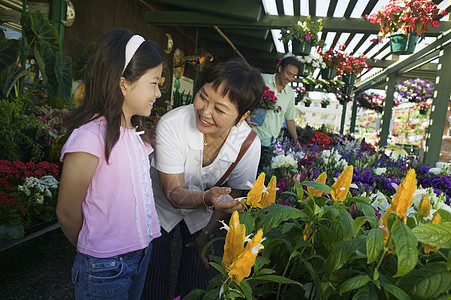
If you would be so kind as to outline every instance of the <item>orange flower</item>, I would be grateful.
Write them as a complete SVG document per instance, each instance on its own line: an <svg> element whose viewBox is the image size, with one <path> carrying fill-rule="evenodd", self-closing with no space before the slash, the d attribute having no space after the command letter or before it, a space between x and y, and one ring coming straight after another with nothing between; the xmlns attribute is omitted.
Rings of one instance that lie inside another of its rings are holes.
<svg viewBox="0 0 451 300"><path fill-rule="evenodd" d="M384 244L387 245L388 237L389 239L388 223L388 219L389 215L393 212L393 210L390 206L386 211L384 215L379 221L379 229L383 232L384 238Z"/></svg>
<svg viewBox="0 0 451 300"><path fill-rule="evenodd" d="M396 212L399 217L403 218L406 224L407 219L406 214L408 208L412 205L413 201L413 195L416 190L416 174L414 169L410 169L407 174L404 180L400 184L396 193L392 200L391 208Z"/></svg>
<svg viewBox="0 0 451 300"><path fill-rule="evenodd" d="M255 263L256 258L259 252L263 247L261 244L263 233L262 229L260 229L250 242L248 242L245 248L233 262L230 267L230 272L229 270L228 276L232 279L238 284L246 277L250 276L251 269Z"/></svg>
<svg viewBox="0 0 451 300"><path fill-rule="evenodd" d="M237 211L233 211L229 224L229 227L224 247L224 253L223 257L222 264L227 270L232 262L234 258L235 258L243 251L246 231L245 225L240 224L239 219L239 215Z"/></svg>
<svg viewBox="0 0 451 300"><path fill-rule="evenodd" d="M338 178L336 182L332 185L331 195L334 200L343 201L346 199L352 179L353 173L353 166L348 166L341 174Z"/></svg>
<svg viewBox="0 0 451 300"><path fill-rule="evenodd" d="M267 207L274 203L276 198L276 193L278 189L277 186L276 176L272 176L272 177L265 192L263 194L261 203L262 207Z"/></svg>
<svg viewBox="0 0 451 300"><path fill-rule="evenodd" d="M246 204L250 205L252 207L257 208L262 208L261 202L264 184L265 178L265 173L261 173L258 177L257 179L252 186L251 190L249 192L248 191Z"/></svg>
<svg viewBox="0 0 451 300"><path fill-rule="evenodd" d="M430 214L430 207L431 209L430 199L427 195L423 195L421 200L419 204L418 210L418 214L422 217L428 217Z"/></svg>
<svg viewBox="0 0 451 300"><path fill-rule="evenodd" d="M313 188L309 187L307 187L307 191L313 196L321 196L323 192L321 190L317 190ZM323 183L325 183L327 176L326 172L322 172L317 178L316 181Z"/></svg>
<svg viewBox="0 0 451 300"><path fill-rule="evenodd" d="M307 241L310 237L312 233L313 230L312 229L309 223L305 223L305 227L303 233L303 237L304 241Z"/></svg>
<svg viewBox="0 0 451 300"><path fill-rule="evenodd" d="M437 212L436 212L433 217L430 223L433 224L437 224L441 222L441 217L439 213ZM435 249L423 244L424 252L427 253L432 252L436 252L441 248L435 248Z"/></svg>

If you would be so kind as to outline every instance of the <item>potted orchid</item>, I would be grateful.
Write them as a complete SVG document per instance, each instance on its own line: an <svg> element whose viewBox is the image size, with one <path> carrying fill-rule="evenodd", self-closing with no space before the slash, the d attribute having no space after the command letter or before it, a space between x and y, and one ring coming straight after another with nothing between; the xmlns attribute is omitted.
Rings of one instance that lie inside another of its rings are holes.
<svg viewBox="0 0 451 300"><path fill-rule="evenodd" d="M390 36L390 41L392 53L403 54L410 54L414 51L417 40L417 35L424 39L424 32L428 30L428 26L437 27L439 26L438 18L447 14L444 10L439 10L433 1L425 0L392 0L387 5L383 6L381 10L365 17L372 23L380 23L380 30L378 34L378 39L381 40L386 36Z"/></svg>
<svg viewBox="0 0 451 300"><path fill-rule="evenodd" d="M279 39L285 43L291 40L292 42L292 52L297 55L309 55L312 47L324 44L324 41L320 40L318 36L318 32L322 30L322 19L318 19L314 21L308 15L307 17L299 19L295 25L287 27L281 29L281 36Z"/></svg>
<svg viewBox="0 0 451 300"><path fill-rule="evenodd" d="M395 92L399 98L406 100L410 102L425 102L429 100L432 100L435 87L434 83L428 80L426 80L419 78L411 79L405 80L402 84L398 84L395 89Z"/></svg>
<svg viewBox="0 0 451 300"><path fill-rule="evenodd" d="M268 87L266 85L261 99L255 110L252 112L252 116L251 121L258 124L258 127L262 125L265 118L268 110L271 110L277 113L280 112L281 108L280 106L276 105L277 99L274 92Z"/></svg>

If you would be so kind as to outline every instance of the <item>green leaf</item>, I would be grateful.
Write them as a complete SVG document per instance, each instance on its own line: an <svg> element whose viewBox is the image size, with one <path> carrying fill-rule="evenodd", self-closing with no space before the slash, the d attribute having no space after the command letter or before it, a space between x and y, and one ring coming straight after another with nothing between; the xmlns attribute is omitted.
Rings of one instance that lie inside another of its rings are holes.
<svg viewBox="0 0 451 300"><path fill-rule="evenodd" d="M367 197L354 197L349 200L357 203L365 203L369 204L371 201L371 199Z"/></svg>
<svg viewBox="0 0 451 300"><path fill-rule="evenodd" d="M37 10L31 13L31 28L36 38L40 44L48 43L52 50L52 52L58 52L62 53L60 38L57 32L55 27L51 24L47 18L44 18L42 14ZM27 42L31 45L31 41Z"/></svg>
<svg viewBox="0 0 451 300"><path fill-rule="evenodd" d="M418 256L417 241L412 231L403 222L398 219L396 219L391 229L390 233L392 238L395 245L395 252L398 259L397 272L393 277L399 277L404 275L411 271L416 265L418 261Z"/></svg>
<svg viewBox="0 0 451 300"><path fill-rule="evenodd" d="M301 183L296 179L294 179L295 183L296 194L298 199L303 199L304 194L305 192L303 188Z"/></svg>
<svg viewBox="0 0 451 300"><path fill-rule="evenodd" d="M412 231L419 242L426 244L430 246L442 248L451 248L451 222L443 222L435 224L428 223L422 224L412 229Z"/></svg>
<svg viewBox="0 0 451 300"><path fill-rule="evenodd" d="M343 236L343 240L349 240L353 238L353 227L354 221L351 216L349 212L343 209L338 209L338 213L337 220L335 220L335 224L341 227L341 232Z"/></svg>
<svg viewBox="0 0 451 300"><path fill-rule="evenodd" d="M363 224L369 219L366 217L357 217L354 221L352 226L353 236L354 237L356 237L360 231Z"/></svg>
<svg viewBox="0 0 451 300"><path fill-rule="evenodd" d="M0 47L0 73L2 72L14 64L17 60L19 53L19 40L12 39L10 40L5 40L1 42Z"/></svg>
<svg viewBox="0 0 451 300"><path fill-rule="evenodd" d="M311 277L313 281L316 288L316 291L318 295L319 299L323 299L323 291L321 287L321 283L317 270L313 267L311 263L310 263L306 260L302 260L302 263L306 268L310 275L310 279Z"/></svg>
<svg viewBox="0 0 451 300"><path fill-rule="evenodd" d="M267 258L262 256L257 256L256 259L254 266L254 272L258 273L263 272L264 269L260 270L263 266L270 262L271 261Z"/></svg>
<svg viewBox="0 0 451 300"><path fill-rule="evenodd" d="M368 217L368 221L373 229L378 227L378 219L375 213L374 208L370 205L366 203L360 202L358 202L357 205L358 209L363 212L364 216Z"/></svg>
<svg viewBox="0 0 451 300"><path fill-rule="evenodd" d="M381 230L377 228L373 228L368 232L366 241L367 255L367 263L369 264L373 262L374 261L376 261L380 253L383 249L384 247L384 238L383 234Z"/></svg>
<svg viewBox="0 0 451 300"><path fill-rule="evenodd" d="M446 262L432 262L418 269L416 269L400 279L398 286L409 293L413 299L437 299L438 297L447 293L451 290L451 271L447 270Z"/></svg>
<svg viewBox="0 0 451 300"><path fill-rule="evenodd" d="M239 218L240 224L241 224L245 225L246 229L246 236L251 234L254 230L254 220L252 216L250 214L246 213L241 213L239 214Z"/></svg>
<svg viewBox="0 0 451 300"><path fill-rule="evenodd" d="M8 97L11 91L15 85L20 79L24 77L30 73L30 71L26 69L19 69L9 75L7 79L5 84L4 91L5 97Z"/></svg>
<svg viewBox="0 0 451 300"><path fill-rule="evenodd" d="M225 276L228 276L227 273L222 265L215 262L211 262L210 260L209 264L214 267L214 268L220 272Z"/></svg>
<svg viewBox="0 0 451 300"><path fill-rule="evenodd" d="M389 293L396 297L397 299L402 300L411 300L411 298L405 291L398 287L392 284L385 280L381 280L381 286Z"/></svg>
<svg viewBox="0 0 451 300"><path fill-rule="evenodd" d="M440 209L436 212L438 212L441 218L441 222L451 222L451 212L447 211L443 209Z"/></svg>
<svg viewBox="0 0 451 300"><path fill-rule="evenodd" d="M196 300L200 298L200 296L204 295L205 293L205 291L200 289L195 289L191 291L182 299L187 300Z"/></svg>
<svg viewBox="0 0 451 300"><path fill-rule="evenodd" d="M71 99L72 83L72 59L68 56L63 59L63 58L60 52L57 52L56 55L55 68L54 70L58 84L58 94L62 96L68 103Z"/></svg>
<svg viewBox="0 0 451 300"><path fill-rule="evenodd" d="M85 68L95 45L94 41L87 46L76 60L74 64L73 72L72 72L74 81L75 80L81 80L83 76Z"/></svg>
<svg viewBox="0 0 451 300"><path fill-rule="evenodd" d="M34 49L34 53L36 61L40 70L41 75L43 79L43 82L47 84L48 80L45 70L45 64L43 59L38 48L35 45Z"/></svg>
<svg viewBox="0 0 451 300"><path fill-rule="evenodd" d="M253 276L252 279L257 280L271 281L274 282L284 284L292 284L302 286L302 284L296 281L282 276L276 275L260 275L258 276Z"/></svg>
<svg viewBox="0 0 451 300"><path fill-rule="evenodd" d="M262 228L264 235L272 229L276 227L281 223L285 221L295 219L302 218L306 218L306 216L303 212L298 209L291 207L283 205L277 205L272 205L264 209L264 210L269 212L261 218L256 227L257 228Z"/></svg>
<svg viewBox="0 0 451 300"><path fill-rule="evenodd" d="M257 276L266 275L272 274L276 272L275 270L267 268L265 268L258 271L260 272L256 273L255 271L255 273Z"/></svg>
<svg viewBox="0 0 451 300"><path fill-rule="evenodd" d="M361 287L368 283L372 279L367 275L358 275L354 277L347 280L340 285L339 292L341 294Z"/></svg>
<svg viewBox="0 0 451 300"><path fill-rule="evenodd" d="M318 181L305 181L301 183L301 184L307 187L314 188L312 189L320 190L327 194L330 194L330 190L331 188L327 185Z"/></svg>
<svg viewBox="0 0 451 300"><path fill-rule="evenodd" d="M373 300L377 300L380 298L379 297L373 285L367 285L363 287L359 289L359 290L352 298L352 300L369 300L369 299Z"/></svg>
<svg viewBox="0 0 451 300"><path fill-rule="evenodd" d="M39 53L42 55L42 59L44 63L46 76L47 76L47 81L43 83L45 83L48 91L48 95L52 97L57 97L58 91L58 83L57 78L55 72L55 63L56 57L55 52L53 52L51 47L49 43L42 43L39 49Z"/></svg>
<svg viewBox="0 0 451 300"><path fill-rule="evenodd" d="M349 258L358 248L359 244L357 239L353 239L348 241L342 241L337 244L335 248L327 258L324 263L324 269L327 275L329 276L335 271L341 268L347 262Z"/></svg>
<svg viewBox="0 0 451 300"><path fill-rule="evenodd" d="M251 300L253 299L252 294L252 289L247 280L242 280L239 285L240 288L242 293L245 298L246 299Z"/></svg>

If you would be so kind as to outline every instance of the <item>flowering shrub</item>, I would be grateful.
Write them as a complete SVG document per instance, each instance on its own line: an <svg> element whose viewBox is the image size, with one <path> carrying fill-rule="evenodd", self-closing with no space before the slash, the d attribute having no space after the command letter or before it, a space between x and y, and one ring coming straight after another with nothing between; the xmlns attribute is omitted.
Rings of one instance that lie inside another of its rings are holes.
<svg viewBox="0 0 451 300"><path fill-rule="evenodd" d="M330 148L333 142L333 140L325 134L319 131L317 131L313 133L314 137L312 137L311 141L318 144L319 146L323 146L326 149Z"/></svg>
<svg viewBox="0 0 451 300"><path fill-rule="evenodd" d="M410 79L405 80L402 84L398 84L395 89L395 92L400 99L407 100L411 102L425 102L429 100L432 100L435 87L434 83L428 80L424 80L420 78Z"/></svg>
<svg viewBox="0 0 451 300"><path fill-rule="evenodd" d="M343 59L338 66L337 71L340 74L349 74L360 75L364 69L371 69L369 65L368 65L366 61L366 57L362 54L356 57L348 54L345 54Z"/></svg>
<svg viewBox="0 0 451 300"><path fill-rule="evenodd" d="M269 87L265 86L265 89L261 99L259 103L256 108L259 109L273 110L275 112L280 112L281 108L280 106L276 106L277 98L274 93Z"/></svg>
<svg viewBox="0 0 451 300"><path fill-rule="evenodd" d="M323 45L323 41L319 40L318 34L322 29L322 18L315 21L311 20L310 16L306 16L303 22L300 18L295 25L284 28L281 29L281 36L279 39L285 43L291 40L295 39L301 41L299 42L310 41L312 46Z"/></svg>
<svg viewBox="0 0 451 300"><path fill-rule="evenodd" d="M426 28L430 26L435 27L439 27L438 17L448 15L444 10L440 11L437 6L433 1L423 0L402 0L400 1L391 1L387 4L379 11L370 15L366 15L366 17L372 24L379 23L380 25L380 30L378 34L379 41L391 33L396 33L400 32L406 34L409 32L416 32L417 35L424 37L424 32L429 30Z"/></svg>
<svg viewBox="0 0 451 300"><path fill-rule="evenodd" d="M25 163L17 161L12 161L0 160L0 239L6 239L10 238L17 239L23 237L25 228L35 219L47 221L55 217L54 211L55 211L58 187L58 182L55 178L59 176L59 169L58 165L47 162L40 162L36 164L32 162Z"/></svg>

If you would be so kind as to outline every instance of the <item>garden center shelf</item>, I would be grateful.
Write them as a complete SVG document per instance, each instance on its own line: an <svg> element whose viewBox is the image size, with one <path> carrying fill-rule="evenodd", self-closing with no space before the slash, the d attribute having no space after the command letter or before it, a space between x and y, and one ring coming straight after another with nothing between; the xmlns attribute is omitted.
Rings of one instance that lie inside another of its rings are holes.
<svg viewBox="0 0 451 300"><path fill-rule="evenodd" d="M7 240L0 240L0 251L3 251L10 248L21 244L32 239L59 228L60 226L57 220L57 219L51 221L42 223L26 229L26 233L24 237L21 239L15 240L11 239Z"/></svg>

